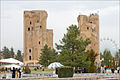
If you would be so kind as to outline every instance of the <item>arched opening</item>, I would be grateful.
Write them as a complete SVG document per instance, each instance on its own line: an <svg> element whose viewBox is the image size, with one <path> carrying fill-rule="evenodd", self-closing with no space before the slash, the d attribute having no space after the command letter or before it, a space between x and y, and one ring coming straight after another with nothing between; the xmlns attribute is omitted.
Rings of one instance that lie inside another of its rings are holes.
<svg viewBox="0 0 120 80"><path fill-rule="evenodd" d="M31 20L30 23L31 24L32 24Z"/></svg>
<svg viewBox="0 0 120 80"><path fill-rule="evenodd" d="M30 27L29 26L28 31L30 31Z"/></svg>
<svg viewBox="0 0 120 80"><path fill-rule="evenodd" d="M40 26L40 30L42 27L43 26Z"/></svg>
<svg viewBox="0 0 120 80"><path fill-rule="evenodd" d="M29 56L29 60L31 60L31 56Z"/></svg>
<svg viewBox="0 0 120 80"><path fill-rule="evenodd" d="M87 30L89 30L89 27L87 27Z"/></svg>
<svg viewBox="0 0 120 80"><path fill-rule="evenodd" d="M40 42L39 40L39 44L40 46Z"/></svg>
<svg viewBox="0 0 120 80"><path fill-rule="evenodd" d="M29 49L29 53L31 53L31 49Z"/></svg>

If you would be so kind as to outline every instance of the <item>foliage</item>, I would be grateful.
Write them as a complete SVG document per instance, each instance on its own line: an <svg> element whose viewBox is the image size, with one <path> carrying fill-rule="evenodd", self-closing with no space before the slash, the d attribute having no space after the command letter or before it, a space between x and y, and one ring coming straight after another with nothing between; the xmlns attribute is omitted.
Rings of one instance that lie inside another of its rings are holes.
<svg viewBox="0 0 120 80"><path fill-rule="evenodd" d="M118 66L120 67L120 57L119 60Z"/></svg>
<svg viewBox="0 0 120 80"><path fill-rule="evenodd" d="M119 61L120 55L119 51L118 53L117 51L115 55L115 60Z"/></svg>
<svg viewBox="0 0 120 80"><path fill-rule="evenodd" d="M103 56L101 52L100 55L100 60L102 60Z"/></svg>
<svg viewBox="0 0 120 80"><path fill-rule="evenodd" d="M35 71L37 71L37 68L34 68Z"/></svg>
<svg viewBox="0 0 120 80"><path fill-rule="evenodd" d="M85 55L85 50L87 45L90 44L90 40L89 39L83 40L80 36L80 32L79 27L78 27L75 25L71 25L71 27L70 25L68 29L67 27L67 32L68 33L64 34L64 36L60 42L60 44L56 44L56 48L60 51L60 53L58 57L58 61L64 65L67 66L71 66L75 67L84 66L90 62L86 61L87 55L86 53Z"/></svg>
<svg viewBox="0 0 120 80"><path fill-rule="evenodd" d="M20 49L19 51L18 49L16 59L20 61L23 61L23 57L22 57Z"/></svg>
<svg viewBox="0 0 120 80"><path fill-rule="evenodd" d="M60 67L62 68L58 68L58 77L60 78L73 77L73 68L71 67Z"/></svg>
<svg viewBox="0 0 120 80"><path fill-rule="evenodd" d="M57 56L58 54L55 49L51 49L50 51L52 52L49 54L50 59L49 57L49 62L52 63L53 62L57 62Z"/></svg>
<svg viewBox="0 0 120 80"><path fill-rule="evenodd" d="M5 58L6 59L7 58L11 58L11 56L9 52L9 49L6 47L4 47L2 51L4 59Z"/></svg>
<svg viewBox="0 0 120 80"><path fill-rule="evenodd" d="M9 50L6 46L2 49L1 54L2 52L3 56L4 59L9 58L14 58L14 49L12 48Z"/></svg>
<svg viewBox="0 0 120 80"><path fill-rule="evenodd" d="M112 64L112 68L116 69L114 68L116 68L115 62L115 59L113 57Z"/></svg>
<svg viewBox="0 0 120 80"><path fill-rule="evenodd" d="M12 58L14 58L14 52L13 48L11 48L10 53Z"/></svg>
<svg viewBox="0 0 120 80"><path fill-rule="evenodd" d="M92 50L94 49L89 50L91 51L87 51L88 56L87 60L91 62L91 63L88 67L88 71L89 73L93 73L96 72L96 68L95 63L96 57L99 55Z"/></svg>
<svg viewBox="0 0 120 80"><path fill-rule="evenodd" d="M112 56L110 51L106 49L103 54L102 57L103 59L104 57L104 59L101 64L106 65L108 65L110 69L112 66L112 62L113 56Z"/></svg>
<svg viewBox="0 0 120 80"><path fill-rule="evenodd" d="M57 59L56 58L58 57L56 57L58 53L53 49L52 50L49 46L48 48L48 44L47 46L46 44L42 50L41 57L40 55L39 62L40 64L46 67L51 63L56 61Z"/></svg>
<svg viewBox="0 0 120 80"><path fill-rule="evenodd" d="M31 72L31 70L29 68L28 63L25 67L24 72L26 74L30 74Z"/></svg>
<svg viewBox="0 0 120 80"><path fill-rule="evenodd" d="M35 72L34 68L30 68L31 72L31 74L53 74L53 71L55 71L55 69L52 69L44 68L44 72L42 69L37 69Z"/></svg>
<svg viewBox="0 0 120 80"><path fill-rule="evenodd" d="M0 59L2 59L2 52L0 50Z"/></svg>

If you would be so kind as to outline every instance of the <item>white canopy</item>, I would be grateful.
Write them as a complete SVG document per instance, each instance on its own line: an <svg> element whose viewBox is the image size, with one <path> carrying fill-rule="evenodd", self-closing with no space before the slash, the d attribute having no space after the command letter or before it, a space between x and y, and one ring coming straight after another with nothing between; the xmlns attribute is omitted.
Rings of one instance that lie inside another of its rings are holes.
<svg viewBox="0 0 120 80"><path fill-rule="evenodd" d="M13 67L16 68L20 68L20 65L12 64L10 65L3 65L0 67L4 67L13 69Z"/></svg>
<svg viewBox="0 0 120 80"><path fill-rule="evenodd" d="M55 62L51 63L48 67L49 69L54 68L52 69L64 66L58 62Z"/></svg>
<svg viewBox="0 0 120 80"><path fill-rule="evenodd" d="M17 60L13 58L9 58L7 59L2 59L1 58L0 63L5 64L19 64L20 66L23 65L23 62Z"/></svg>

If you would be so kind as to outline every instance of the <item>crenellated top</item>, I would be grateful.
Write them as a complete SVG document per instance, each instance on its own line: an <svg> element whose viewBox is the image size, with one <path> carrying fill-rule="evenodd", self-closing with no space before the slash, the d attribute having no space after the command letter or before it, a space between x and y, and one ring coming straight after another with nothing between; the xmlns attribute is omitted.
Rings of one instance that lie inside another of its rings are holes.
<svg viewBox="0 0 120 80"><path fill-rule="evenodd" d="M30 27L30 26L34 27L30 30L36 30L37 28L37 30L40 29L46 29L46 27L47 21L46 23L48 15L46 11L44 10L33 10L31 11L24 11L24 18L25 26ZM35 29L33 29L33 28L34 28Z"/></svg>
<svg viewBox="0 0 120 80"><path fill-rule="evenodd" d="M28 16L35 15L43 15L43 14L47 16L48 16L47 12L44 10L34 10L30 11L24 11L24 15L30 15Z"/></svg>
<svg viewBox="0 0 120 80"><path fill-rule="evenodd" d="M86 15L79 15L77 19L77 20L81 25L85 23L96 23L97 20L98 22L99 16L97 13L93 14L93 13L88 16Z"/></svg>

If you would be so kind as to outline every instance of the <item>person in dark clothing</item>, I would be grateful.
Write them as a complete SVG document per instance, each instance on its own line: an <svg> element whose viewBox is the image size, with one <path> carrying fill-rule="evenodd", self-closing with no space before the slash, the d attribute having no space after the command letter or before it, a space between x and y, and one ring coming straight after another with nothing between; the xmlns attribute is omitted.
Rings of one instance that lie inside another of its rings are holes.
<svg viewBox="0 0 120 80"><path fill-rule="evenodd" d="M107 69L105 66L105 72L106 74L106 69Z"/></svg>
<svg viewBox="0 0 120 80"><path fill-rule="evenodd" d="M119 74L120 70L120 67L117 67L117 71Z"/></svg>
<svg viewBox="0 0 120 80"><path fill-rule="evenodd" d="M113 69L112 67L111 72L114 73L114 68Z"/></svg>
<svg viewBox="0 0 120 80"><path fill-rule="evenodd" d="M21 78L21 69L19 67L18 71L19 75L19 78Z"/></svg>
<svg viewBox="0 0 120 80"><path fill-rule="evenodd" d="M83 73L86 73L86 68L83 68Z"/></svg>
<svg viewBox="0 0 120 80"><path fill-rule="evenodd" d="M15 78L15 74L16 70L14 66L12 72L12 78Z"/></svg>
<svg viewBox="0 0 120 80"><path fill-rule="evenodd" d="M56 68L56 74L58 74L58 68Z"/></svg>

